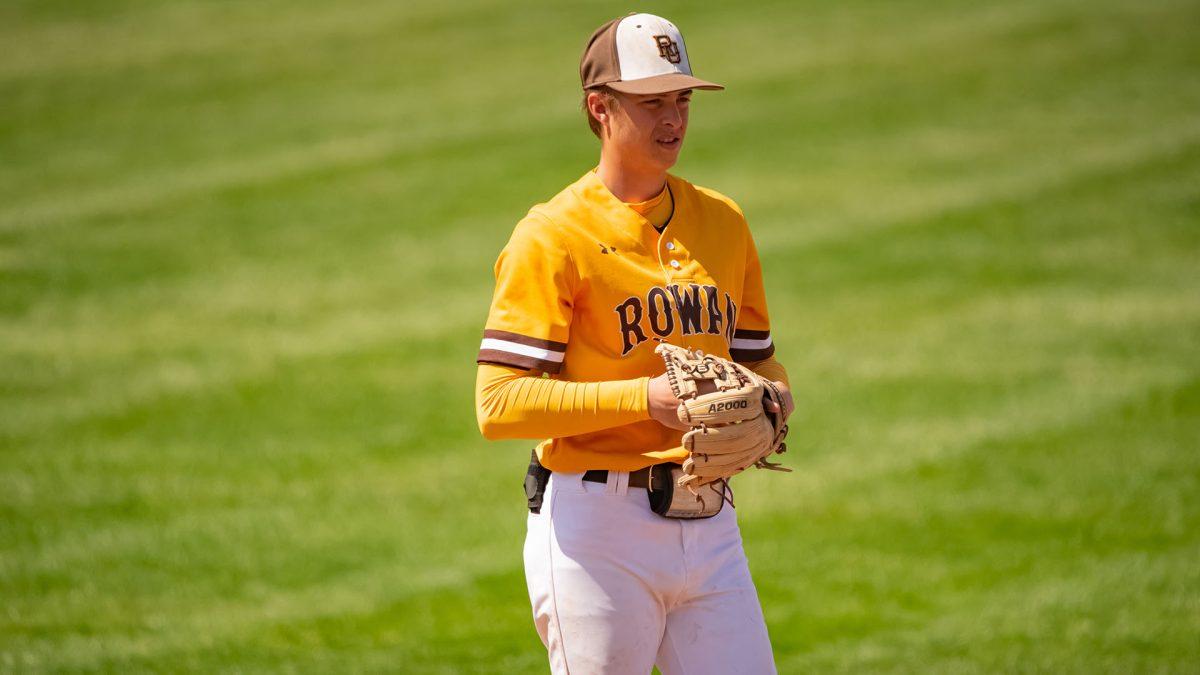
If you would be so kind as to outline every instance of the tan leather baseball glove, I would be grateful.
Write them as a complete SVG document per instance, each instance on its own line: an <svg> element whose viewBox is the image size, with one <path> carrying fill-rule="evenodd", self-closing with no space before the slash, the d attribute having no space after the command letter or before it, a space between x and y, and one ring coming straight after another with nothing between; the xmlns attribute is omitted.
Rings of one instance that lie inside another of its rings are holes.
<svg viewBox="0 0 1200 675"><path fill-rule="evenodd" d="M683 475L677 484L691 489L733 476L751 466L784 471L791 470L768 461L768 456L787 450L783 442L788 430L783 413L770 413L763 406L764 399L774 400L784 410L781 393L775 384L737 363L698 351L664 343L657 346L656 352L663 357L669 382L676 397L681 400L678 410L679 419L692 427L682 438L683 447L691 453L683 464Z"/></svg>

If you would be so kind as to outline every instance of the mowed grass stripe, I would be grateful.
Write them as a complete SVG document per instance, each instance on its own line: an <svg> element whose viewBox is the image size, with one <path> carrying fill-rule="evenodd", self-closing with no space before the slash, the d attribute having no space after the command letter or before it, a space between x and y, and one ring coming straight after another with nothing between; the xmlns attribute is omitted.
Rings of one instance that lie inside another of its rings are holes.
<svg viewBox="0 0 1200 675"><path fill-rule="evenodd" d="M898 32L894 35L904 36L900 43L900 47L911 47L928 43L939 46L932 56L931 62L936 63L943 60L942 55L946 52L958 49L960 45L970 44L970 40L975 37L972 30L955 31L956 28L960 28L961 18L955 14L942 13L931 15L932 25L949 24L949 27L937 29L932 37L922 37L922 32ZM160 172L154 174L140 176L131 182L131 186L125 189L102 191L94 200L84 199L81 203L86 204L95 202L111 204L114 199L123 194L132 194L137 197L138 190L144 190L145 184L152 184L162 177ZM993 33L1011 30L1011 26L992 15L999 13L994 8L980 12L982 18L972 19L977 25L974 29L983 31L986 40ZM369 109L389 105L389 98L380 98L373 102L363 101L359 105L353 107L360 109ZM40 213L44 216L54 213L54 199L50 199L44 206L51 210L47 213L43 213L38 207L34 207L30 213L35 217ZM365 91L373 88L377 90L379 85L369 81L357 83L359 91ZM340 106L345 104L341 97L347 95L354 95L348 91L338 96L330 96L329 100L338 101ZM447 82L444 89L448 91L456 91L455 81ZM890 75L889 79L902 72L893 68L889 68L884 71ZM947 35L955 35L958 41L947 44L943 44ZM183 133L195 133L190 126L184 126L177 131ZM1031 14L1032 5L1021 9L1020 14ZM853 54L853 58L860 59L864 58L859 52L847 53L847 57ZM317 106L330 105L329 101L313 101ZM844 80L840 78L831 78L830 81L843 82L841 86L845 87ZM569 110L563 107L558 114L563 117ZM311 106L306 106L306 115L313 115ZM391 104L396 103L396 94L391 94ZM402 120L393 117L390 121L394 124ZM924 72L920 69L911 69L906 72ZM370 126L377 127L380 121L375 121ZM519 113L514 116L523 116L528 113ZM397 60L403 63L406 59L398 58ZM430 124L417 125L428 128ZM380 94L385 97L389 96L381 91ZM506 47L515 48L511 45L506 43ZM437 118L432 118L427 121L432 122ZM104 198L106 193L112 198ZM411 110L406 110L405 114L411 113ZM231 125L225 125L229 127L236 128ZM410 123L412 120L403 120ZM872 50L875 47L867 47ZM384 133L381 129L378 133ZM894 42L896 37L891 38ZM860 74L859 80L863 79ZM909 53L911 59L913 54ZM286 120L289 116L284 116Z"/></svg>
<svg viewBox="0 0 1200 675"><path fill-rule="evenodd" d="M124 185L87 191L65 202L61 195L51 195L39 202L14 206L0 212L0 230L70 226L76 223L155 212L176 212L182 204L193 199L229 191L284 188L294 180L406 163L415 166L429 158L450 156L464 148L484 149L499 142L510 145L514 136L541 137L552 126L565 127L561 119L546 118L542 105L515 110L517 121L483 127L476 121L467 126L442 130L435 135L414 136L392 129L304 143L267 151L265 155L219 161L176 172L134 176Z"/></svg>
<svg viewBox="0 0 1200 675"><path fill-rule="evenodd" d="M811 556L787 560L768 548L754 560L767 586L795 602L781 602L776 625L791 626L775 633L804 651L790 662L795 669L877 670L930 668L973 672L1020 669L1077 671L1080 650L1102 657L1105 669L1140 670L1167 656L1176 670L1195 657L1196 597L1188 592L1200 570L1194 565L1197 507L1194 480L1168 486L1151 477L1155 472L1196 476L1196 457L1183 449L1198 440L1195 420L1200 411L1200 380L1193 378L1179 386L1153 390L1124 407L1052 433L1038 433L984 444L953 460L927 463L889 481L865 481L856 487L807 504L803 538L813 544ZM784 518L753 520L751 536L771 538ZM859 561L849 570L831 564L839 558ZM987 645L994 661L980 661L979 645ZM1004 492L1005 500L996 499L998 486L1025 486ZM912 580L905 588L890 582L895 576Z"/></svg>
<svg viewBox="0 0 1200 675"><path fill-rule="evenodd" d="M235 157L250 165L258 155L287 155L289 147L332 141L330 135L357 139L384 132L417 138L468 125L486 127L471 96L481 78L496 86L518 86L520 74L488 59L469 72L450 60L427 59L425 55L440 50L465 51L480 28L456 33L418 24L394 27L365 20L375 39L357 40L332 34L314 43L300 41L283 49L271 47L271 40L242 42L248 54L220 52L199 58L151 64L133 69L90 73L56 82L43 80L9 83L13 105L2 127L11 128L10 149L22 166L3 185L12 188L5 204L38 206L38 200L54 216L53 199L98 189L98 197L140 192L189 166L212 167ZM493 20L488 37L507 58L528 61L534 74L542 68L541 45L501 31ZM61 144L62 152L48 155L38 150L47 143ZM129 120L142 110L155 110L132 128ZM115 89L124 92L122 98L105 95ZM475 21L486 21L488 14L476 12ZM536 112L525 100L526 118ZM264 96L263 82L269 83L271 96Z"/></svg>
<svg viewBox="0 0 1200 675"><path fill-rule="evenodd" d="M1050 425L1077 406L1106 405L1136 388L1171 384L1191 375L1185 364L1200 358L1194 338L1200 328L1200 302L1194 293L1198 272L1188 263L1200 249L1189 211L1197 197L1195 153L1098 178L1021 202L1001 202L988 208L804 251L784 295L793 301L776 308L795 380L822 386L797 385L802 402L824 415L803 418L817 465L832 463L806 477L794 477L815 491L833 475L878 477L872 467L883 472L920 462L924 452L934 453L1024 425ZM1122 211L1105 213L1074 205L1096 203L1101 193L1142 207L1130 222ZM1137 251L1136 258L1098 257L1079 241L1094 242L1098 232L1111 232L1103 239L1114 251ZM1038 259L1045 250L1074 250L1077 256L1049 264ZM876 448L869 459L846 451L846 443ZM848 428L842 411L860 415L874 413ZM1062 397L1085 388L1088 394Z"/></svg>
<svg viewBox="0 0 1200 675"><path fill-rule="evenodd" d="M0 78L37 80L47 75L76 72L84 75L134 66L151 66L178 61L181 56L228 58L255 51L286 49L335 36L352 40L370 40L399 27L433 29L465 19L478 18L476 14L497 4L475 0L453 5L417 5L361 1L351 5L331 5L315 2L260 2L249 5L216 5L154 1L131 3L124 9L113 3L88 16L66 12L47 11L45 16L38 16L39 3L29 1L24 8L8 8L11 19L0 32L14 47L13 57L0 66ZM79 49L79 44L86 41L91 49Z"/></svg>
<svg viewBox="0 0 1200 675"><path fill-rule="evenodd" d="M1187 672L1198 656L1190 641L1198 628L1193 620L1197 604L1182 600L1200 580L1200 574L1190 562L1200 550L1193 546L1111 556L1101 560L1084 558L1071 568L1054 574L1044 570L1016 578L1000 577L1005 583L981 593L957 591L956 607L938 608L931 621L897 621L881 631L857 636L853 630L841 631L853 639L829 638L812 654L795 653L779 663L781 672L917 672L976 673L1009 672L1089 672L1096 669L1108 672ZM1141 615L1163 617L1147 625ZM1097 608L1090 598L1101 598L1105 605Z"/></svg>
<svg viewBox="0 0 1200 675"><path fill-rule="evenodd" d="M1200 235L1192 225L1198 189L1192 177L1200 171L1200 148L1194 147L1113 170L1084 174L1067 184L1052 184L1017 198L1003 197L971 208L955 209L912 220L901 220L887 228L848 233L827 242L763 249L768 287L782 293L773 319L788 329L780 334L799 343L796 358L836 354L847 340L888 339L890 360L900 346L879 328L915 330L933 344L949 343L969 350L977 346L970 340L953 341L953 332L967 328L962 321L941 322L938 315L970 310L975 304L1032 332L1041 331L1054 312L1065 331L1086 320L1130 326L1187 318L1199 305L1190 293L1200 274L1190 263L1200 248ZM880 355L861 354L869 367L879 367ZM1128 208L1116 208L1101 196L1119 198ZM1037 315L1037 299L1044 296L1048 306ZM1132 301L1104 307L1110 297ZM853 372L863 361L838 365ZM1004 317L1004 302L1011 301L1010 316ZM1006 365L984 361L982 367Z"/></svg>

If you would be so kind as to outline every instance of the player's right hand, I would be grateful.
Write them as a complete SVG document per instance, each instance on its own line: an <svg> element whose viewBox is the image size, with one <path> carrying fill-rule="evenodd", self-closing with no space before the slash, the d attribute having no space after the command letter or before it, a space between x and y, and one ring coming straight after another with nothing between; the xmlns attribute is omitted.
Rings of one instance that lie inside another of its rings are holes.
<svg viewBox="0 0 1200 675"><path fill-rule="evenodd" d="M674 394L668 380L666 372L656 377L650 379L648 385L648 406L650 416L663 425L676 430L687 431L691 429L690 425L680 420L678 412L680 401Z"/></svg>

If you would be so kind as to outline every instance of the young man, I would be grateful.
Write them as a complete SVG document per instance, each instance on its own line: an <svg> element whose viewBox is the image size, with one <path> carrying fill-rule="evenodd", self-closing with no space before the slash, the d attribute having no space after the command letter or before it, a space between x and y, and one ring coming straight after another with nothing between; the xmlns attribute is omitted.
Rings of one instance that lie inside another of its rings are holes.
<svg viewBox="0 0 1200 675"><path fill-rule="evenodd" d="M732 507L704 519L670 519L650 511L647 492L651 465L684 461L677 406L654 346L667 342L730 358L787 388L784 368L775 360L758 256L743 215L733 200L669 174L685 138L692 90L723 88L693 77L683 39L673 23L651 14L632 14L597 28L586 46L580 69L589 124L602 143L599 165L520 221L495 265L496 288L478 357L477 417L486 438L541 438L526 482L530 508L524 558L535 623L555 673L648 673L655 664L665 674L774 673L771 647Z"/></svg>

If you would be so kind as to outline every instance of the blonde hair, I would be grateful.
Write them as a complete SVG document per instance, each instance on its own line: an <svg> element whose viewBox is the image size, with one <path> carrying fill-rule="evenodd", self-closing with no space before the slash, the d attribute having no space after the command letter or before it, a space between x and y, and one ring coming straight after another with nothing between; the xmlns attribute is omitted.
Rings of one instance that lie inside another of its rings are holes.
<svg viewBox="0 0 1200 675"><path fill-rule="evenodd" d="M612 108L617 107L617 96L615 91L606 85L602 85L583 90L583 96L581 106L592 132L597 138L601 138L601 134L602 124L592 115L588 105L588 96L591 92L595 92L601 95L607 107Z"/></svg>

